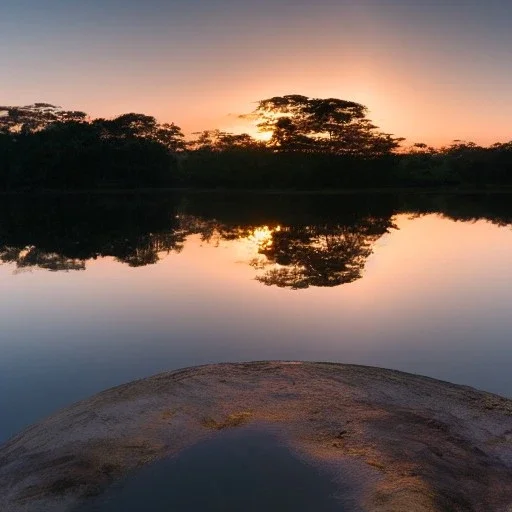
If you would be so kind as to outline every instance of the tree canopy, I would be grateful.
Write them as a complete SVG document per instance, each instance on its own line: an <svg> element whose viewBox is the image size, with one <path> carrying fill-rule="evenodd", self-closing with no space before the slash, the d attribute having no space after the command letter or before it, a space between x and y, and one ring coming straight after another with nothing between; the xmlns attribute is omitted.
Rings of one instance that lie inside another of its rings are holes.
<svg viewBox="0 0 512 512"><path fill-rule="evenodd" d="M68 111L64 110L60 107L47 103L37 103L27 106L0 106L0 132L7 133L31 133L48 128L51 124L69 122L85 122L87 117L86 112L76 111Z"/></svg>
<svg viewBox="0 0 512 512"><path fill-rule="evenodd" d="M144 114L134 113L127 113L119 116L111 120L101 119L95 119L91 124L100 130L103 139L141 139L150 140L159 143L171 152L177 152L185 149L184 135L180 127L173 123L167 123L159 124L155 118Z"/></svg>
<svg viewBox="0 0 512 512"><path fill-rule="evenodd" d="M198 137L189 143L188 147L195 150L218 151L217 152L244 149L263 149L266 145L261 141L257 140L247 133L235 134L215 129L217 130L208 130L193 133Z"/></svg>
<svg viewBox="0 0 512 512"><path fill-rule="evenodd" d="M301 95L287 95L273 97L259 101L256 109L250 114L246 116L256 120L258 129L262 132L271 132L270 144L280 151L322 152L336 154L345 154L361 156L378 156L390 153L397 149L403 139L394 137L390 134L380 133L367 117L368 109L360 103L334 98L311 98Z"/></svg>
<svg viewBox="0 0 512 512"><path fill-rule="evenodd" d="M337 98L320 98L291 94L259 100L253 113L241 116L255 121L258 130L271 136L263 140L248 133L234 133L216 129L193 133L196 138L187 140L179 126L174 123L160 123L154 116L132 112L112 118L92 118L82 111L67 110L49 103L36 103L24 106L0 106L0 190L135 188L181 187L209 188L327 190L332 189L425 186L465 186L469 187L508 186L512 185L512 142L497 143L487 147L459 140L446 147L437 149L418 142L407 148L399 147L402 139L381 131L368 117L368 107L356 102Z"/></svg>

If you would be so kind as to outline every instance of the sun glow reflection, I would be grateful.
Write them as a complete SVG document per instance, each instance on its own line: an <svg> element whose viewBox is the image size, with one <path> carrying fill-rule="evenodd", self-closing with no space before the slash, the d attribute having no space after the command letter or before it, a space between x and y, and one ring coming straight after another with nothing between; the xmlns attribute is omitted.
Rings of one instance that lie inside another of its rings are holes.
<svg viewBox="0 0 512 512"><path fill-rule="evenodd" d="M244 237L239 238L239 255L240 259L252 267L259 270L267 268L270 263L265 252L271 250L274 243L273 236L282 230L280 224L274 227L262 226L255 227L248 231Z"/></svg>
<svg viewBox="0 0 512 512"><path fill-rule="evenodd" d="M269 228L267 225L255 228L254 228L252 232L246 239L250 247L258 251L267 249L271 247L273 243L273 232L278 232L282 229L279 225L274 228Z"/></svg>

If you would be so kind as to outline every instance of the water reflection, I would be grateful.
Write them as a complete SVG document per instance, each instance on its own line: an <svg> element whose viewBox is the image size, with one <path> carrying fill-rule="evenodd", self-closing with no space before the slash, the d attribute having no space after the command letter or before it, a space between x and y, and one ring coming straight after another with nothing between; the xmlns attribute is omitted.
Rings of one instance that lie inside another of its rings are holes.
<svg viewBox="0 0 512 512"><path fill-rule="evenodd" d="M305 359L384 366L466 384L510 396L512 269L509 262L512 251L512 206L509 195L326 195L207 194L165 195L3 196L0 201L0 281L0 390L9 390L0 394L0 441L49 412L111 386L174 368L215 362L272 359Z"/></svg>
<svg viewBox="0 0 512 512"><path fill-rule="evenodd" d="M436 213L454 220L469 221L484 219L500 225L512 223L512 214L507 195L403 195L398 194L330 195L205 194L197 193L186 195L169 194L147 195L70 195L23 197L7 196L0 207L0 262L15 265L15 273L36 268L52 271L86 271L88 261L104 257L113 257L119 262L134 267L156 264L169 253L182 251L190 235L199 235L203 242L218 246L224 242L235 241L244 243L248 248L246 262L257 270L256 280L266 285L295 289L314 287L333 287L362 278L365 264L377 240L396 227L393 221L395 214L406 213L415 216Z"/></svg>
<svg viewBox="0 0 512 512"><path fill-rule="evenodd" d="M7 197L0 207L0 262L15 264L18 270L37 267L53 271L85 270L87 261L112 255L120 262L135 267L158 263L160 252L181 251L188 233L183 231L176 216L176 203L171 198L144 196L70 196Z"/></svg>
<svg viewBox="0 0 512 512"><path fill-rule="evenodd" d="M258 251L266 257L263 267L271 267L263 274L255 278L264 284L297 289L312 286L335 286L353 281L360 278L366 261L372 252L372 244L393 226L389 218L365 217L350 225L321 225L289 226L274 233L272 244L264 247Z"/></svg>

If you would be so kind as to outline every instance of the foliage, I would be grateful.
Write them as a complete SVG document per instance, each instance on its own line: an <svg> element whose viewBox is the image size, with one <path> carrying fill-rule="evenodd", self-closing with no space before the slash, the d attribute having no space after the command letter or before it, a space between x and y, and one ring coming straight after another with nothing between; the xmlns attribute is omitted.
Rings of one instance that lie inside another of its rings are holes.
<svg viewBox="0 0 512 512"><path fill-rule="evenodd" d="M220 152L242 150L261 150L266 148L264 143L255 139L246 133L238 134L234 134L218 130L207 130L200 132L193 133L198 136L188 144L189 149L202 152L209 151Z"/></svg>
<svg viewBox="0 0 512 512"><path fill-rule="evenodd" d="M259 130L263 132L271 132L272 136L270 142L275 148L281 151L324 152L322 153L356 155L362 157L371 157L389 154L398 148L402 140L376 131L377 127L366 118L367 108L359 103L333 98L310 98L300 95L287 95L280 97L275 97L259 101L256 109L249 117L256 119Z"/></svg>
<svg viewBox="0 0 512 512"><path fill-rule="evenodd" d="M140 114L126 114L111 120L97 119L90 121L85 120L85 115L76 116L56 110L50 106L35 108L10 108L4 120L4 133L0 135L0 183L4 188L15 189L53 188L57 189L125 187L129 188L146 187L174 186L172 169L177 167L175 153L184 150L183 134L175 124L158 124L154 118Z"/></svg>
<svg viewBox="0 0 512 512"><path fill-rule="evenodd" d="M160 144L171 152L183 151L185 148L184 135L179 127L173 123L169 123L159 124L154 117L135 113L129 113L117 117L112 120L97 119L92 122L92 125L97 128L101 135L102 140L112 141L112 140L135 139L153 141Z"/></svg>
<svg viewBox="0 0 512 512"><path fill-rule="evenodd" d="M462 186L478 188L493 186L499 187L512 185L512 143L498 143L488 147L481 147L472 142L467 142L456 140L449 146L437 150L420 143L416 145L400 157L395 179L398 183L415 186Z"/></svg>
<svg viewBox="0 0 512 512"><path fill-rule="evenodd" d="M66 111L57 106L46 103L34 103L36 104L19 107L0 106L0 133L20 133L24 134L31 133L42 130L55 123L76 122L85 122L87 114L79 111Z"/></svg>
<svg viewBox="0 0 512 512"><path fill-rule="evenodd" d="M497 143L489 147L481 147L471 142L455 141L448 147L436 149L419 142L407 149L399 149L402 139L379 131L367 117L367 108L359 103L335 98L311 98L300 95L284 95L261 100L252 114L245 116L255 120L260 131L270 133L269 141L258 140L246 133L236 134L218 130L198 132L195 139L187 142L179 126L173 123L159 123L154 117L138 113L127 113L111 119L90 119L84 112L64 110L54 105L42 103L19 107L0 106L0 190L139 188L180 187L195 188L320 190L329 189L401 187L457 187L478 188L512 186L512 142Z"/></svg>

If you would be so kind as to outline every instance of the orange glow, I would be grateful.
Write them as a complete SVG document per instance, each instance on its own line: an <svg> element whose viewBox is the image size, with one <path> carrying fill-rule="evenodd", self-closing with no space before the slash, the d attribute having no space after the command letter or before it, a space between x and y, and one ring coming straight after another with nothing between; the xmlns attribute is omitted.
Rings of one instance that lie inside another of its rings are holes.
<svg viewBox="0 0 512 512"><path fill-rule="evenodd" d="M263 250L269 248L273 245L273 241L272 237L274 232L279 232L281 229L280 225L272 229L267 226L262 226L254 229L253 231L246 239L248 246L253 248L257 250Z"/></svg>
<svg viewBox="0 0 512 512"><path fill-rule="evenodd" d="M272 132L264 131L266 132L261 132L255 127L251 126L246 132L254 138L254 139L265 142L269 141L272 137Z"/></svg>
<svg viewBox="0 0 512 512"><path fill-rule="evenodd" d="M31 9L8 23L5 41L11 41L12 49L0 63L9 71L1 86L2 103L16 105L45 101L71 109L82 109L94 117L110 117L131 111L153 115L161 122L176 122L187 134L216 128L237 133L246 131L263 141L268 135L260 134L237 116L253 111L257 101L275 95L302 94L313 97L335 97L359 102L369 107L371 120L385 132L408 138L406 144L421 142L437 146L459 139L486 145L511 139L512 106L508 95L512 73L509 63L510 34L506 1L494 11L480 2L470 2L464 9L454 8L456 2L418 2L411 0L381 2L377 0L308 2L272 2L272 9L263 7L257 2L206 3L203 9L194 9L193 2L181 2L180 8L171 7L175 2L132 2L137 13L102 6L97 12L89 1L82 4L80 16L72 9L46 13L44 23L30 22ZM84 24L68 30L78 18Z"/></svg>

